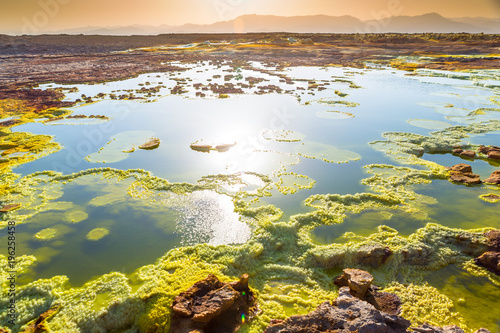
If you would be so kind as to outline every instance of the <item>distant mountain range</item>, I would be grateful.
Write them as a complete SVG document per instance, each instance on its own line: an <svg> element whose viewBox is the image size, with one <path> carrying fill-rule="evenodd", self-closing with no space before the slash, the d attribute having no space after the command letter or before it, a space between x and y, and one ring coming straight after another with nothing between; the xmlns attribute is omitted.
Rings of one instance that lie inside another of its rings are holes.
<svg viewBox="0 0 500 333"><path fill-rule="evenodd" d="M468 32L473 33L500 33L500 18L467 17L459 18L446 18L436 13L415 16L396 16L385 18L381 20L371 20L363 21L351 16L335 16L319 15L286 17L269 15L244 15L228 21L222 21L207 25L187 24L180 26L171 26L167 25L155 26L138 25L114 27L87 27L54 32L55 33L78 34L123 35L153 35L165 33L225 33L274 32L307 33L384 33L388 32L405 33L421 33L425 32L448 33Z"/></svg>

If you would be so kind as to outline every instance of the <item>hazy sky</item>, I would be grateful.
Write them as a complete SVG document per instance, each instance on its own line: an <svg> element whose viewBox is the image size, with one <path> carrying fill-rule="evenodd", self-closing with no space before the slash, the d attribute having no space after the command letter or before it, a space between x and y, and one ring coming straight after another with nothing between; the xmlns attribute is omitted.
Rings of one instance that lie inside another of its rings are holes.
<svg viewBox="0 0 500 333"><path fill-rule="evenodd" d="M229 20L244 14L267 14L288 16L321 14L332 15L350 15L363 19L371 19L390 14L395 15L415 15L436 12L447 17L479 16L490 17L500 17L500 0L303 0L0 0L0 33L40 32L89 26L118 26L139 24L148 25L178 25L186 23L211 23L223 20Z"/></svg>

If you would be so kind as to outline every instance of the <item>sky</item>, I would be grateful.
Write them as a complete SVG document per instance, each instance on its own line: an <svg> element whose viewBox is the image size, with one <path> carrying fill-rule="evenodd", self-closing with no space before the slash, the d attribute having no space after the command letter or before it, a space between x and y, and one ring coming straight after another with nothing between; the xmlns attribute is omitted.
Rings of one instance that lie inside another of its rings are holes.
<svg viewBox="0 0 500 333"><path fill-rule="evenodd" d="M500 0L335 0L0 0L0 33L32 33L55 32L67 29L91 26L108 27L114 26L147 25L157 26L164 25L181 25L187 23L204 24L233 19L238 16L248 14L262 14L286 16L323 14L336 16L349 15L365 20L392 15L416 15L435 12L447 17L500 17Z"/></svg>

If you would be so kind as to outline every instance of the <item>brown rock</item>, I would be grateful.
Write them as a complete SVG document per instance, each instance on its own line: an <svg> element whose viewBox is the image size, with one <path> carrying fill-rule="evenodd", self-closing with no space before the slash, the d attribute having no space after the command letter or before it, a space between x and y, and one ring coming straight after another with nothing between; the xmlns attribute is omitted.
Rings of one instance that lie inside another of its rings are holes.
<svg viewBox="0 0 500 333"><path fill-rule="evenodd" d="M450 179L455 182L457 182L469 184L479 184L481 183L480 176L475 174L469 173L464 173L456 171L450 171Z"/></svg>
<svg viewBox="0 0 500 333"><path fill-rule="evenodd" d="M351 295L348 287L342 287L339 292L339 297L331 304L327 302L322 303L318 308L309 314L292 316L285 320L273 320L263 333L294 333L347 332L370 333L401 333L406 332L411 323L400 316L387 314L377 310L374 306Z"/></svg>
<svg viewBox="0 0 500 333"><path fill-rule="evenodd" d="M197 282L185 292L182 293L175 297L172 307L173 311L172 318L171 333L191 333L195 332L204 333L232 333L237 331L240 327L242 323L241 318L242 313L246 314L246 318L250 319L256 310L253 294L248 287L248 275L244 274L239 281L235 281L230 283L224 283L218 280L216 276L210 275L204 280Z"/></svg>
<svg viewBox="0 0 500 333"><path fill-rule="evenodd" d="M489 178L485 179L485 182L488 183L500 184L500 170L496 170L491 174Z"/></svg>
<svg viewBox="0 0 500 333"><path fill-rule="evenodd" d="M248 284L249 276L248 274L243 274L240 278L240 280L238 281L231 282L229 283L232 288L237 291L242 292L249 290Z"/></svg>
<svg viewBox="0 0 500 333"><path fill-rule="evenodd" d="M451 171L456 171L462 173L472 173L472 168L471 166L467 164L462 163L460 164L455 165L450 168Z"/></svg>
<svg viewBox="0 0 500 333"><path fill-rule="evenodd" d="M352 269L348 268L343 270L343 275L335 279L334 283L339 286L348 286L350 290L351 295L358 298L363 299L371 285L373 281L373 276L369 273L365 271L357 269Z"/></svg>
<svg viewBox="0 0 500 333"><path fill-rule="evenodd" d="M365 271L357 269L344 269L343 274L335 279L334 282L339 287L349 286L350 294L373 305L376 309L392 315L399 315L401 308L401 301L395 294L383 292L378 292L378 287L371 285L373 278L371 274Z"/></svg>
<svg viewBox="0 0 500 333"><path fill-rule="evenodd" d="M374 290L368 294L365 300L371 304L375 306L376 309L392 315L399 315L401 312L401 307L402 303L399 297L392 293L385 292L381 292ZM372 286L372 290L376 288L375 286Z"/></svg>
<svg viewBox="0 0 500 333"><path fill-rule="evenodd" d="M460 154L464 151L463 150L458 148L459 149L453 149L452 154Z"/></svg>
<svg viewBox="0 0 500 333"><path fill-rule="evenodd" d="M458 153L462 156L470 158L475 158L476 154L474 151L469 150L465 150L460 153Z"/></svg>
<svg viewBox="0 0 500 333"><path fill-rule="evenodd" d="M8 120L6 121L0 122L0 127L11 127L20 123L22 122L20 120L10 119L12 120Z"/></svg>
<svg viewBox="0 0 500 333"><path fill-rule="evenodd" d="M233 289L230 285L224 285L222 288L215 290L210 291L208 294L199 299L197 303L201 304L193 304L192 309L193 314L192 319L194 321L203 323L207 323L219 315L233 305L237 298L239 293Z"/></svg>
<svg viewBox="0 0 500 333"><path fill-rule="evenodd" d="M500 230L492 230L484 234L487 240L488 249L492 251L500 251Z"/></svg>
<svg viewBox="0 0 500 333"><path fill-rule="evenodd" d="M36 333L49 332L49 329L46 324L45 321L51 317L58 311L59 307L60 306L55 306L46 311L39 316L36 321L35 321L27 327L22 331L19 333Z"/></svg>
<svg viewBox="0 0 500 333"><path fill-rule="evenodd" d="M0 213L6 213L20 208L21 206L21 204L6 204L8 205L4 205L1 209L0 207Z"/></svg>
<svg viewBox="0 0 500 333"><path fill-rule="evenodd" d="M489 151L488 151L487 155L489 159L491 159L500 160L500 150L491 150Z"/></svg>
<svg viewBox="0 0 500 333"><path fill-rule="evenodd" d="M487 153L489 150L489 148L484 146L485 145L480 145L480 148L479 146L478 151L484 154L488 154Z"/></svg>
<svg viewBox="0 0 500 333"><path fill-rule="evenodd" d="M160 140L157 138L151 138L145 143L139 146L140 149L149 150L155 149L159 147L160 143Z"/></svg>
<svg viewBox="0 0 500 333"><path fill-rule="evenodd" d="M484 253L479 257L474 259L475 263L478 265L486 268L493 273L500 275L500 252L496 251L488 251Z"/></svg>

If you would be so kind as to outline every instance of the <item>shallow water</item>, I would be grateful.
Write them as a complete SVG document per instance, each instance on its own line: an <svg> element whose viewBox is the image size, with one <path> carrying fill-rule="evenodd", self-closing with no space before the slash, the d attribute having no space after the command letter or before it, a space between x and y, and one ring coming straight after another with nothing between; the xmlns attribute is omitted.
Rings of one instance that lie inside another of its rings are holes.
<svg viewBox="0 0 500 333"><path fill-rule="evenodd" d="M204 176L240 174L247 175L247 180L213 190L201 189L185 194L170 193L154 200L130 196L127 192L133 180L110 181L95 175L82 177L61 186L54 205L61 208L35 214L19 227L20 254L35 254L40 262L24 281L61 275L69 276L72 285L81 285L93 277L113 271L129 273L142 266L153 263L168 251L177 247L205 243L213 245L245 243L252 235L252 222L236 213L231 195L239 191L250 194L257 189L267 188L271 195L260 198L257 205L272 204L283 211L280 221L287 222L291 216L311 211L303 201L313 194L352 194L370 191L361 181L369 176L363 166L371 164L401 165L396 160L368 144L381 139L383 133L396 131L426 135L435 130L493 119L500 120L500 107L490 99L499 93L490 81L498 78L498 71L474 75L461 74L451 77L439 72L422 71L419 76L407 76L405 72L390 69L310 68L288 68L279 73L256 62L252 70L198 63L188 65L185 72L144 74L129 80L90 85L76 85L78 92L67 93L68 101L91 95L94 102L71 108L75 115L104 115L107 119L68 119L54 123L35 122L14 127L12 131L51 135L64 149L12 170L24 176L43 170L53 170L68 174L92 168L109 167L123 170L143 169L171 183L203 183ZM486 227L500 228L498 205L481 201L478 195L498 192L498 188L483 186L469 187L435 179L431 184L413 185L412 190L429 198L422 205L425 214L416 216L400 211L376 210L347 214L342 224L315 227L310 233L315 244L345 243L350 239L342 235L348 231L364 237L374 233L379 225L386 225L407 236L431 222L454 228L472 229ZM241 83L250 77L267 79L257 85L278 85L283 91L258 95L259 88L243 88L244 94L230 94L228 99L205 90L206 97L198 97L193 83ZM484 160L466 161L450 154L424 154L423 159L446 166L466 162L483 178L498 168L498 164ZM149 95L135 91L143 99L117 100L95 97L99 93L129 94L134 89L162 86ZM499 131L463 139L474 144L499 144ZM213 146L237 143L224 151L201 151L189 148L195 142L211 142ZM448 269L446 275L474 285L481 284L479 278ZM96 242L84 237L94 228L106 228L110 233ZM138 148L152 136L160 139L160 146L152 151ZM36 233L47 228L56 229L55 237L47 240L32 238ZM179 95L169 94L179 81L186 93ZM438 281L436 288L449 294L448 282ZM268 175L272 186L263 181L251 173ZM282 82L276 74L286 75L293 83ZM500 324L489 318L487 322L498 329ZM41 88L65 87L49 83ZM473 112L481 108L489 108L487 112ZM498 292L498 285L488 287ZM433 284L435 272L429 278ZM24 214L23 209L13 214Z"/></svg>

